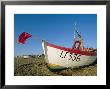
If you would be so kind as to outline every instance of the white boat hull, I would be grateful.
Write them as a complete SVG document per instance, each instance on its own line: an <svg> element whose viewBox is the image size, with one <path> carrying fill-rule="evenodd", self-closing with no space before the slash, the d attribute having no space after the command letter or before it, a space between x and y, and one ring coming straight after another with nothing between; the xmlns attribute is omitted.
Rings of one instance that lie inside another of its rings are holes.
<svg viewBox="0 0 110 89"><path fill-rule="evenodd" d="M62 48L58 47L54 47L54 45L51 45L44 41L43 40L42 44L45 56L45 59L48 64L49 67L54 69L61 68L67 68L71 67L72 68L76 68L82 66L91 64L95 61L97 56L94 54L87 53L89 54L85 53L78 53L77 50L74 54L74 52L71 52Z"/></svg>

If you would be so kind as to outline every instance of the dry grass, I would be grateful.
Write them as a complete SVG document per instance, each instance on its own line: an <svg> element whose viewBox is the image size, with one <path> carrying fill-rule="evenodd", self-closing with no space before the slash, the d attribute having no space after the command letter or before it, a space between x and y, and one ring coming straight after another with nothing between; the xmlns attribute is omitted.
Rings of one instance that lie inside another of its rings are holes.
<svg viewBox="0 0 110 89"><path fill-rule="evenodd" d="M97 74L97 64L92 65L84 67L76 68L77 69L70 68L62 70L56 71L50 71L47 67L47 65L44 60L44 59L43 55L42 57L36 58L27 59L19 58L15 58L14 65L14 75L17 76L96 76Z"/></svg>

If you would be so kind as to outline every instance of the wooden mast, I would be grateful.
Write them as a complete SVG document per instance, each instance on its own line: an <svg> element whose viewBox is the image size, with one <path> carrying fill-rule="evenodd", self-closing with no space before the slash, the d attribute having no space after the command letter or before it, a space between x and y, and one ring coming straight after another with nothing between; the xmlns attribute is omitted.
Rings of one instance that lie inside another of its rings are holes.
<svg viewBox="0 0 110 89"><path fill-rule="evenodd" d="M77 30L76 23L74 25L74 31L75 29L74 34L74 39L72 49L77 49L81 50L83 47L83 41L80 34L79 34ZM80 37L81 38L78 37L79 35ZM78 47L77 45L78 43ZM77 46L77 47L76 48L76 46Z"/></svg>

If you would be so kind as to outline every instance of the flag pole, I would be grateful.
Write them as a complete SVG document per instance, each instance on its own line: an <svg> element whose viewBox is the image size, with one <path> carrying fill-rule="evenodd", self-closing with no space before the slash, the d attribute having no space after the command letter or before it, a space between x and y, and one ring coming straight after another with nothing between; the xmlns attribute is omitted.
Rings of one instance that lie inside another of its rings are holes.
<svg viewBox="0 0 110 89"><path fill-rule="evenodd" d="M34 36L31 38L40 42L44 41L44 39Z"/></svg>

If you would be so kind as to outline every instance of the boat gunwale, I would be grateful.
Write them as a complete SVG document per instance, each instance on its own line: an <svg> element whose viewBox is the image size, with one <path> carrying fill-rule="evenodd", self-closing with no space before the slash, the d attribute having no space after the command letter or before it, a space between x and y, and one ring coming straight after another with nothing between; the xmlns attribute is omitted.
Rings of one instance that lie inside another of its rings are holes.
<svg viewBox="0 0 110 89"><path fill-rule="evenodd" d="M48 46L62 50L66 51L70 53L74 53L88 56L97 56L97 53L95 52L82 51L80 50L68 48L55 45L47 42L47 46Z"/></svg>

